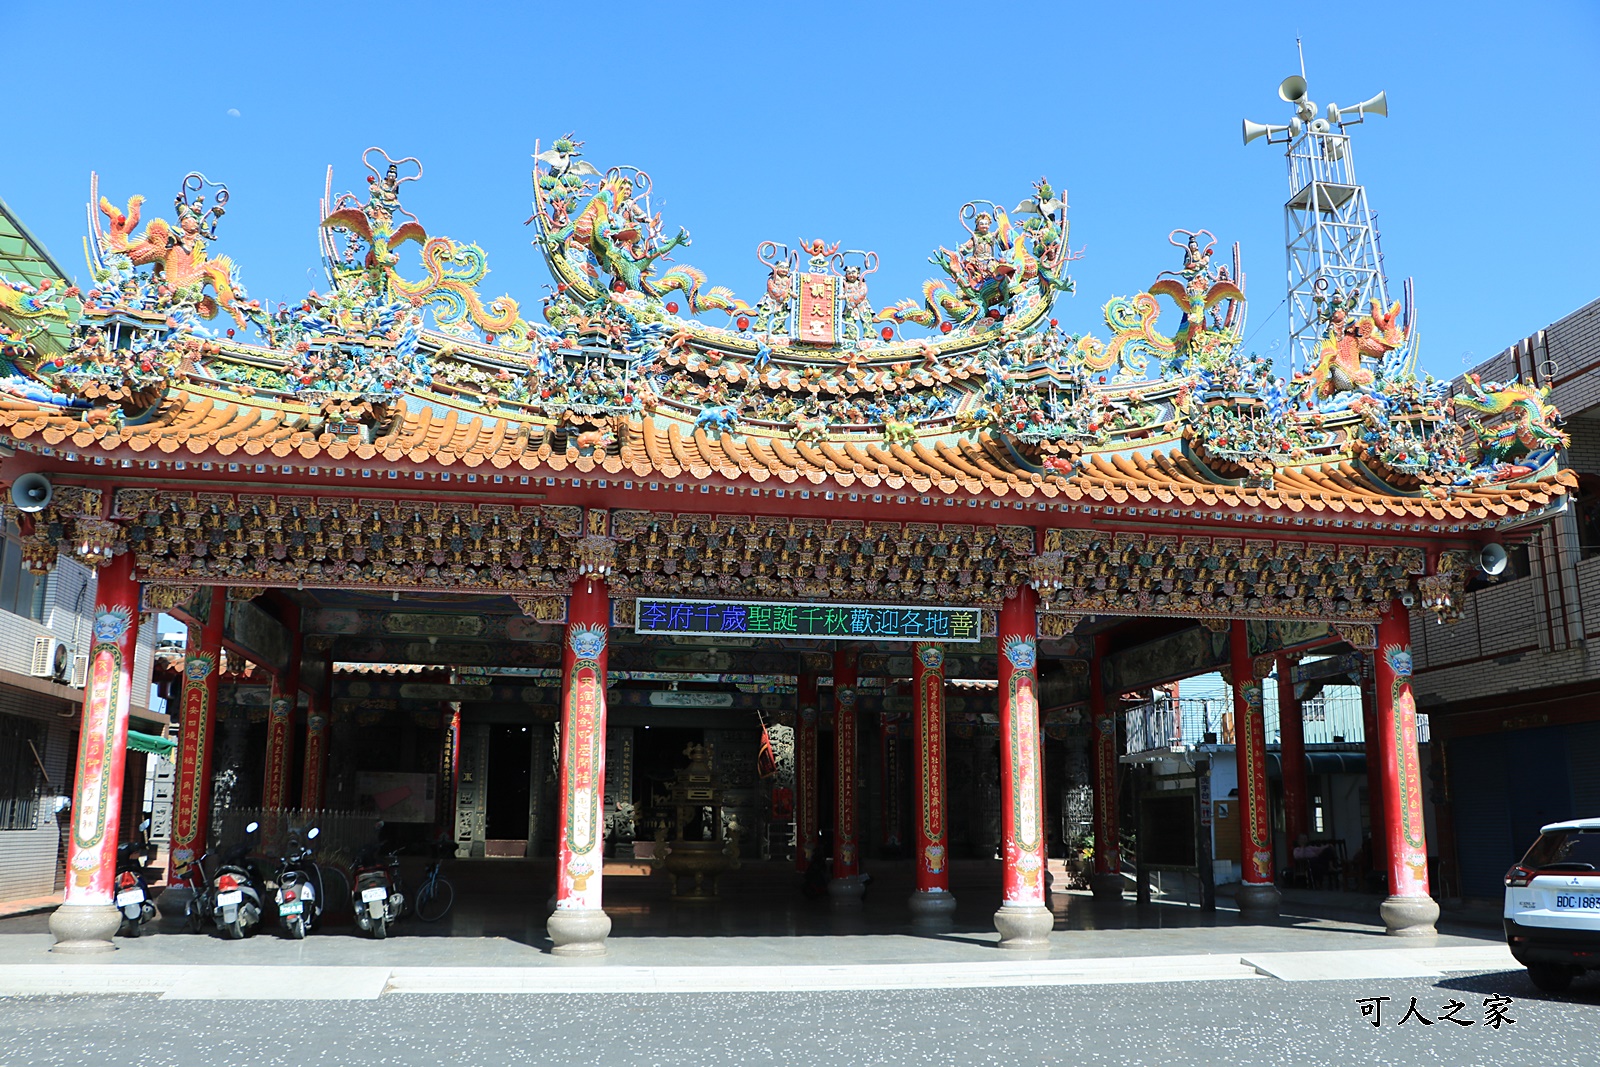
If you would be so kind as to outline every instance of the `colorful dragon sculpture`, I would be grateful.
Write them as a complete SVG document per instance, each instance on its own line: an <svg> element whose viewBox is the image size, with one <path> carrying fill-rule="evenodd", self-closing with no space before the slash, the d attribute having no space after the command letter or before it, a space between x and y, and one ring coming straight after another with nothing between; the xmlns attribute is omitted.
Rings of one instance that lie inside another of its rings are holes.
<svg viewBox="0 0 1600 1067"><path fill-rule="evenodd" d="M1456 406L1486 417L1481 420L1468 416L1467 425L1477 436L1485 459L1501 463L1511 463L1535 454L1547 453L1567 446L1570 438L1560 427L1561 414L1549 400L1550 388L1520 383L1483 383L1477 373L1464 376L1466 391L1454 397Z"/></svg>

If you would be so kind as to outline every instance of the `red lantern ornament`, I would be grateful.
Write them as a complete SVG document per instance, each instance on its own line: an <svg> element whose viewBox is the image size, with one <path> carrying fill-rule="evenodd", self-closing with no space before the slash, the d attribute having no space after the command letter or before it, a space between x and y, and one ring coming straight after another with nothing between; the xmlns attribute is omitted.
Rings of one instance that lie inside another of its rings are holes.
<svg viewBox="0 0 1600 1067"><path fill-rule="evenodd" d="M1002 311L998 308L991 308L988 312L988 317L993 320L999 320L1002 316Z"/></svg>
<svg viewBox="0 0 1600 1067"><path fill-rule="evenodd" d="M226 335L231 338L235 336L235 332L234 328L227 328Z"/></svg>
<svg viewBox="0 0 1600 1067"><path fill-rule="evenodd" d="M568 287L567 283L561 282L563 283L558 283L557 289L558 293L564 293L567 291Z"/></svg>
<svg viewBox="0 0 1600 1067"><path fill-rule="evenodd" d="M614 292L621 293L625 291L626 287L624 283L620 281L614 282L612 287Z"/></svg>
<svg viewBox="0 0 1600 1067"><path fill-rule="evenodd" d="M669 314L677 314L679 310L679 304L675 301L669 301L665 306Z"/></svg>
<svg viewBox="0 0 1600 1067"><path fill-rule="evenodd" d="M737 326L740 331L748 330L750 323L749 317L744 316L740 316L736 321Z"/></svg>
<svg viewBox="0 0 1600 1067"><path fill-rule="evenodd" d="M889 341L893 338L894 332L892 327L888 326L884 326L880 332L884 341Z"/></svg>
<svg viewBox="0 0 1600 1067"><path fill-rule="evenodd" d="M941 333L947 334L951 332L953 325L950 321L945 321L940 323L939 328Z"/></svg>
<svg viewBox="0 0 1600 1067"><path fill-rule="evenodd" d="M1054 328L1058 327L1059 323L1057 319L1052 318L1049 323L1050 327Z"/></svg>

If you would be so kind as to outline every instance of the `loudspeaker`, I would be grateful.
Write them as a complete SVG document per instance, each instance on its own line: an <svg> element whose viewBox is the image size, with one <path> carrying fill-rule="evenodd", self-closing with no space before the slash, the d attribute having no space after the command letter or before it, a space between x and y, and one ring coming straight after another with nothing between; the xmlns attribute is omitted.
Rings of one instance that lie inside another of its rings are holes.
<svg viewBox="0 0 1600 1067"><path fill-rule="evenodd" d="M1353 110L1365 114L1372 114L1387 117L1387 104L1385 91L1380 93L1348 110Z"/></svg>
<svg viewBox="0 0 1600 1067"><path fill-rule="evenodd" d="M1478 568L1491 577L1497 576L1504 572L1508 564L1508 555L1503 545L1496 543L1488 543L1481 548L1478 554Z"/></svg>
<svg viewBox="0 0 1600 1067"><path fill-rule="evenodd" d="M1269 137L1274 134L1289 131L1289 127L1285 125L1276 125L1262 124L1247 120L1243 120L1243 143L1248 144L1254 140L1264 136Z"/></svg>
<svg viewBox="0 0 1600 1067"><path fill-rule="evenodd" d="M1299 75L1291 75L1281 81L1278 94L1283 101L1293 104L1297 104L1306 97L1307 83L1305 78Z"/></svg>
<svg viewBox="0 0 1600 1067"><path fill-rule="evenodd" d="M49 478L40 473L28 473L17 478L11 485L11 501L18 510L27 513L36 513L45 509L50 503L53 497L53 487Z"/></svg>

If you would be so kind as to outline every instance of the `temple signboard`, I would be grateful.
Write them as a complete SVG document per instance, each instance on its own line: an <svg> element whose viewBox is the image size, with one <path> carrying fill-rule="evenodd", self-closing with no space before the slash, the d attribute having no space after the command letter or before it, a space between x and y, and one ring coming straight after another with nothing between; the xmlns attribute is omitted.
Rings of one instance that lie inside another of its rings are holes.
<svg viewBox="0 0 1600 1067"><path fill-rule="evenodd" d="M641 634L684 635L738 635L784 637L819 637L843 640L933 640L952 643L975 643L980 640L981 612L979 608L953 608L724 600L662 599L640 597L637 602L634 631Z"/></svg>

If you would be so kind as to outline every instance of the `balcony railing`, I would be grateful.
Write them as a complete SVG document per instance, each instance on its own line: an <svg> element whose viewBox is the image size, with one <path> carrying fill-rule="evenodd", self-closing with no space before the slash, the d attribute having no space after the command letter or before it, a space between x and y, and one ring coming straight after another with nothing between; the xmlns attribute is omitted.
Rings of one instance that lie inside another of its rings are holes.
<svg viewBox="0 0 1600 1067"><path fill-rule="evenodd" d="M1128 754L1172 747L1189 747L1205 743L1234 744L1234 719L1231 701L1225 697L1160 699L1125 710L1126 742L1125 750ZM1359 689L1352 686L1329 686L1318 696L1301 703L1304 740L1307 745L1364 744L1365 736ZM1264 718L1266 740L1269 745L1281 744L1280 720L1274 687L1268 686ZM1419 742L1425 743L1431 738L1427 714L1417 715Z"/></svg>

